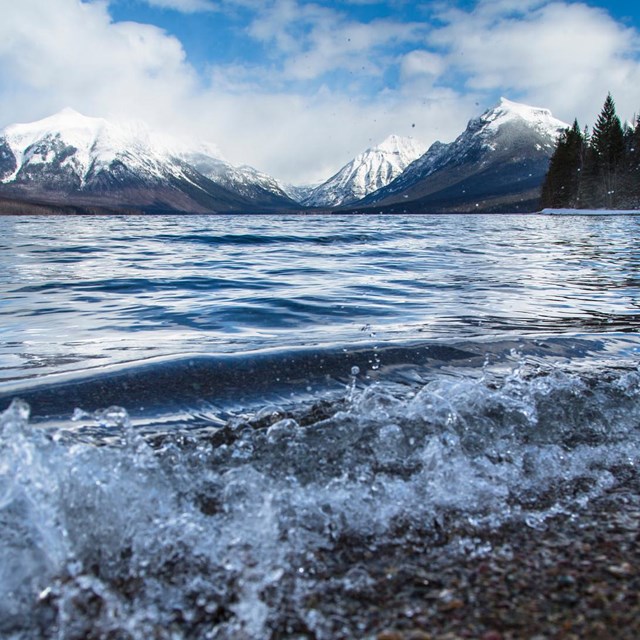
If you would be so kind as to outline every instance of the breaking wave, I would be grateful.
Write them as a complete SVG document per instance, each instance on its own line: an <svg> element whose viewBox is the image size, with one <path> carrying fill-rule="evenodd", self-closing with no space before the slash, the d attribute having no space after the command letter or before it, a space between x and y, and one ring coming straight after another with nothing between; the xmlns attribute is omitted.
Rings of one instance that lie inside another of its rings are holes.
<svg viewBox="0 0 640 640"><path fill-rule="evenodd" d="M345 614L348 598L371 587L368 565L383 546L421 544L429 553L452 554L473 552L475 532L512 522L538 530L554 514L572 512L634 472L640 460L640 372L630 365L584 370L523 360L509 371L486 368L455 375L439 370L395 379L391 376L364 384L355 363L340 391L320 391L288 405L268 403L221 420L147 431L136 427L123 407L75 412L74 421L52 426L30 421L28 404L15 399L0 420L0 633L7 638L211 638L366 637L364 621ZM343 594L343 601L327 603L336 590Z"/></svg>

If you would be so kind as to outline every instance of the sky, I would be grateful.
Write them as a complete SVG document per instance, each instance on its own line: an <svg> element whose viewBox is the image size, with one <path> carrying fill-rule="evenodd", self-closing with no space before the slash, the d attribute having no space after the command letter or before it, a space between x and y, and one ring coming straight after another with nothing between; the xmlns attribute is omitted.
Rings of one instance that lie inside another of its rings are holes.
<svg viewBox="0 0 640 640"><path fill-rule="evenodd" d="M450 0L346 0L329 2L297 0L0 0L0 126L35 120L70 106L86 115L146 122L152 129L183 138L214 143L224 158L235 164L249 164L285 182L302 185L326 179L356 155L393 134L415 137L425 144L453 141L471 119L504 98L550 109L561 120L592 126L609 91L614 97L620 117L631 120L640 110L640 3L628 0Z"/></svg>

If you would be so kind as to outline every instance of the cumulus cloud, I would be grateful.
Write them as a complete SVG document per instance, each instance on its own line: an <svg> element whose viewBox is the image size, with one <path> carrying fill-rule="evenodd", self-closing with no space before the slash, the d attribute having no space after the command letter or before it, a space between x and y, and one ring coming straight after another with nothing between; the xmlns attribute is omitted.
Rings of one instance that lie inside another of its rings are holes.
<svg viewBox="0 0 640 640"><path fill-rule="evenodd" d="M249 29L249 34L267 47L274 62L278 63L283 79L298 80L313 80L336 70L356 72L361 76L370 76L382 74L393 58L388 50L399 43L417 42L424 38L428 25L417 23L408 23L387 19L381 19L368 22L359 22L350 19L342 12L315 4L309 4L293 0L273 0L258 11Z"/></svg>
<svg viewBox="0 0 640 640"><path fill-rule="evenodd" d="M389 56L382 51L376 56L371 56L371 51L384 49L394 38L408 39L404 25L398 25L383 21L372 24L345 24L332 28L331 24L315 28L309 38L308 46L287 58L283 68L286 77L294 79L309 80L317 78L337 70L355 72L361 76L371 76L383 74L390 61Z"/></svg>
<svg viewBox="0 0 640 640"><path fill-rule="evenodd" d="M73 106L89 113L125 115L129 113L167 115L176 110L193 95L197 84L195 73L188 63L180 42L154 26L127 22L113 23L105 2L82 3L76 0L23 0L4 13L0 25L0 61L3 94L11 90L9 100L5 94L2 106L2 119L34 117L65 106Z"/></svg>
<svg viewBox="0 0 640 640"><path fill-rule="evenodd" d="M633 113L637 108L637 88L640 77L640 65L638 59L640 40L638 32L614 21L606 11L578 3L552 2L537 0L481 0L472 11L445 10L439 15L446 25L431 32L428 43L445 53L448 73L463 74L467 89L483 93L499 91L524 100L548 106L567 120L577 115L583 120L592 120L609 90L613 93L622 112Z"/></svg>
<svg viewBox="0 0 640 640"><path fill-rule="evenodd" d="M358 153L392 133L415 136L425 143L452 140L470 119L502 95L552 109L559 118L592 123L609 89L614 95L621 115L629 117L638 110L636 90L640 80L638 32L614 21L606 12L578 3L544 0L479 0L470 10L452 9L450 2L432 6L437 20L408 23L393 19L358 21L343 8L354 1L331 6L300 0L216 0L146 0L186 12L217 6L221 10L232 9L246 43L265 52L248 63L238 58L196 73L180 40L153 25L113 21L107 0L0 0L3 16L0 26L0 125L42 117L68 105L90 115L147 120L151 127L216 143L231 162L251 164L282 179L301 183L325 178Z"/></svg>
<svg viewBox="0 0 640 640"><path fill-rule="evenodd" d="M404 78L412 78L418 76L438 77L445 72L446 66L444 58L437 54L423 50L414 50L403 56L401 62L401 71Z"/></svg>

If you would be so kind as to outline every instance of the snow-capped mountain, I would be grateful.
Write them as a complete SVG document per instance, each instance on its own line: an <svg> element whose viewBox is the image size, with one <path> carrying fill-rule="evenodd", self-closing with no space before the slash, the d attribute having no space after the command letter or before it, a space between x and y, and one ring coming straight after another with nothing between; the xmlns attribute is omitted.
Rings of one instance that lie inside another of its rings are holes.
<svg viewBox="0 0 640 640"><path fill-rule="evenodd" d="M288 183L282 185L283 189L288 196L298 203L302 203L308 199L313 191L322 183L315 184L295 185Z"/></svg>
<svg viewBox="0 0 640 640"><path fill-rule="evenodd" d="M330 207L353 203L373 192L387 185L402 173L408 165L425 153L425 146L413 138L391 135L380 144L360 154L325 182L313 189L301 202L307 206Z"/></svg>
<svg viewBox="0 0 640 640"><path fill-rule="evenodd" d="M206 148L195 151L191 150L181 154L182 159L212 181L250 200L266 204L270 203L276 206L283 206L288 201L288 206L297 206L297 200L289 195L276 179L247 165L236 167L225 161Z"/></svg>
<svg viewBox="0 0 640 640"><path fill-rule="evenodd" d="M128 167L147 177L161 177L160 166L169 159L163 150L152 144L149 133L142 127L117 127L103 119L86 117L71 109L65 109L57 114L33 123L11 125L4 130L2 137L5 149L9 150L0 171L1 182L23 184L37 179L62 184L70 188L87 188L101 171L107 169L117 160L126 162Z"/></svg>
<svg viewBox="0 0 640 640"><path fill-rule="evenodd" d="M86 117L70 109L36 122L12 125L0 132L0 198L10 210L22 210L23 203L31 203L49 211L63 206L74 213L82 210L170 212L256 212L300 209L299 203L313 207L348 207L354 210L422 211L427 212L466 211L533 210L538 204L539 192L559 133L569 125L554 118L547 109L536 108L502 99L496 106L469 122L466 130L452 143L435 142L426 153L416 140L391 136L381 144L362 153L321 186L283 187L274 179L247 166L235 167L223 160L214 145L202 143L195 145L160 137L141 124L116 124L103 119Z"/></svg>
<svg viewBox="0 0 640 640"><path fill-rule="evenodd" d="M217 153L212 146L202 145L197 154L202 164L209 160L228 172L237 174L237 183L244 182L245 190L235 189L230 181L216 180L200 171L188 161L188 147L154 134L144 125L137 123L115 124L104 119L84 116L71 109L66 109L57 114L33 123L11 125L0 133L0 188L3 193L53 202L136 207L151 211L180 211L195 212L252 210L266 206L290 207L295 205L281 190L270 191L266 186L267 177L251 169L236 170L219 158L207 155ZM251 192L247 185L260 180L258 192Z"/></svg>
<svg viewBox="0 0 640 640"><path fill-rule="evenodd" d="M502 98L498 104L470 122L464 132L452 143L435 142L425 154L409 165L405 171L390 184L365 198L358 204L395 205L403 209L434 211L498 210L535 208L540 189L559 135L568 125L552 116L549 110L525 105Z"/></svg>

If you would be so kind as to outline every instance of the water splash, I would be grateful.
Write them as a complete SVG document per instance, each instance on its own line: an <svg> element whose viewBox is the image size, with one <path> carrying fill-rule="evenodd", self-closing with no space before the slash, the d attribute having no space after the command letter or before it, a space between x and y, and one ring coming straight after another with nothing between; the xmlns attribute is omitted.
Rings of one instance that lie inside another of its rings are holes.
<svg viewBox="0 0 640 640"><path fill-rule="evenodd" d="M632 369L583 374L555 369L540 372L519 364L509 375L493 376L487 367L480 378L440 375L420 386L381 382L362 389L350 384L343 398L329 402L321 398L312 406L267 406L252 416L238 417L220 428L141 437L122 408L76 414L77 420L91 420L120 436L88 442L30 425L27 405L17 400L0 418L0 633L13 638L277 638L305 629L322 639L336 637L336 620L312 603L330 584L346 593L365 592L370 584L366 568L347 559L356 552L418 538L426 545L474 531L513 520L540 529L551 514L575 509L613 485L640 462L640 374ZM450 543L449 552L467 547Z"/></svg>

